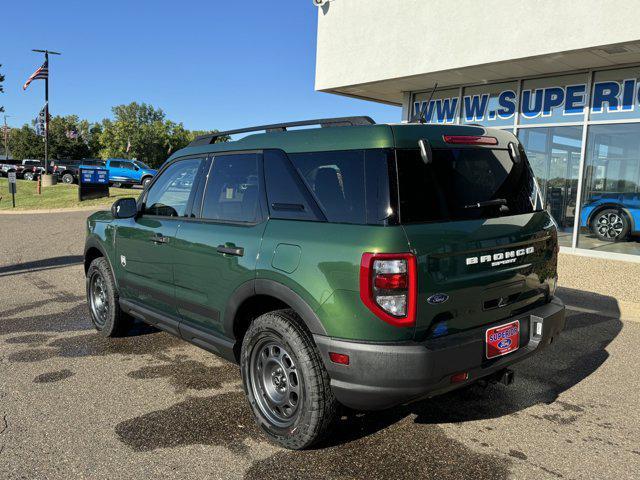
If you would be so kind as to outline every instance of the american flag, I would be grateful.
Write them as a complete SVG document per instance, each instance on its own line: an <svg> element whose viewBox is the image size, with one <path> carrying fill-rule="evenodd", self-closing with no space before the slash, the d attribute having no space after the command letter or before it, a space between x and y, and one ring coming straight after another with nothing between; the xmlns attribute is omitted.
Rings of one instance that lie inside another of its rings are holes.
<svg viewBox="0 0 640 480"><path fill-rule="evenodd" d="M46 60L28 79L23 86L23 90L26 90L29 85L33 80L42 79L48 79L48 65Z"/></svg>

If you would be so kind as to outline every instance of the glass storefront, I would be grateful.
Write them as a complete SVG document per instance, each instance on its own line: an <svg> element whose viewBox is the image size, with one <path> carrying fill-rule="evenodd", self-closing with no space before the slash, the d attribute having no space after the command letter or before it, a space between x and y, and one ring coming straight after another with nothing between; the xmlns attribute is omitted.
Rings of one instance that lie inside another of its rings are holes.
<svg viewBox="0 0 640 480"><path fill-rule="evenodd" d="M633 233L639 234L640 224L640 123L627 124L591 125L588 130L579 238L577 247L582 248L621 253L640 254L640 238Z"/></svg>
<svg viewBox="0 0 640 480"><path fill-rule="evenodd" d="M539 184L547 209L560 227L560 246L617 254L640 255L640 66L524 79L517 81L451 88L437 92L427 106L430 92L414 93L411 100L414 115L419 108L428 113L426 120L435 123L476 124L513 131L523 144Z"/></svg>
<svg viewBox="0 0 640 480"><path fill-rule="evenodd" d="M582 126L564 126L559 127L525 128L519 130L518 135L525 149L540 188L545 207L554 218L559 226L559 241L562 246L571 246L575 218L577 189L578 183L582 136Z"/></svg>

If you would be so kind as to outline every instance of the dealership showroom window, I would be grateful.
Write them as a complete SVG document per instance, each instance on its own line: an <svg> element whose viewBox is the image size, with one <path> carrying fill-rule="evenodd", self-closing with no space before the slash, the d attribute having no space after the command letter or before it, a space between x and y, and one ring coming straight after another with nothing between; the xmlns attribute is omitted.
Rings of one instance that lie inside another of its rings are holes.
<svg viewBox="0 0 640 480"><path fill-rule="evenodd" d="M413 93L411 101L414 112L424 111L427 121L439 123L479 124L492 127L513 130L524 146L537 179L546 208L559 225L561 246L620 254L640 255L640 67L633 67L549 76L476 86L470 86L436 91L429 103L430 91Z"/></svg>

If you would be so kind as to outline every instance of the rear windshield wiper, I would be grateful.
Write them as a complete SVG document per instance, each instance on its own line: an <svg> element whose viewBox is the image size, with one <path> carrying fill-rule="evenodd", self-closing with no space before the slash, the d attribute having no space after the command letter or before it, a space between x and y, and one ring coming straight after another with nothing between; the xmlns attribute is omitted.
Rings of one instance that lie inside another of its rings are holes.
<svg viewBox="0 0 640 480"><path fill-rule="evenodd" d="M489 200L468 205L464 206L465 209L470 209L481 208L491 206L505 206L507 205L507 201L508 200L499 198L500 199L497 199Z"/></svg>

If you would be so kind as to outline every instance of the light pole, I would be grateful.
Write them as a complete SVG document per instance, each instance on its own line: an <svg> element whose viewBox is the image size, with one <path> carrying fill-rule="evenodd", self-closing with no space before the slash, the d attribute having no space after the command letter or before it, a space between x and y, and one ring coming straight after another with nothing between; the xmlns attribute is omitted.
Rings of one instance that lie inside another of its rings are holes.
<svg viewBox="0 0 640 480"><path fill-rule="evenodd" d="M7 124L7 118L11 116L8 115L4 115L4 140L5 156L5 160L8 161L8 132L9 132Z"/></svg>

